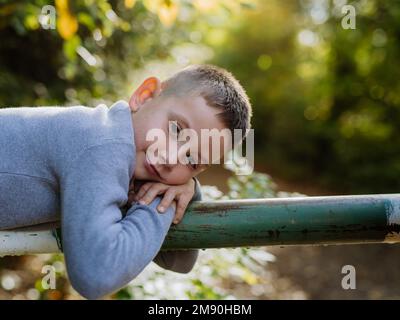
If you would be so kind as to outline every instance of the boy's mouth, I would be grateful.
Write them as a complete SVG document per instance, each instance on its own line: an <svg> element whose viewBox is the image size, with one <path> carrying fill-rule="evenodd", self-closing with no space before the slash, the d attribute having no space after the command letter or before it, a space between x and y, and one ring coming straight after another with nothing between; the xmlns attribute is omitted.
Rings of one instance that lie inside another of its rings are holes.
<svg viewBox="0 0 400 320"><path fill-rule="evenodd" d="M161 177L157 170L155 166L150 163L147 157L147 154L145 158L145 164L144 162L146 170L152 175L158 177L160 180L161 178Z"/></svg>

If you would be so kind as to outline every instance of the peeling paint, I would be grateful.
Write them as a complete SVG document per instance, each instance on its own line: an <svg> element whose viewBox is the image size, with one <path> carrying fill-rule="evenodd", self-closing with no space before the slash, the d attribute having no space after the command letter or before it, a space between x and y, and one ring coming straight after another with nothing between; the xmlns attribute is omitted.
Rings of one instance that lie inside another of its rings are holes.
<svg viewBox="0 0 400 320"><path fill-rule="evenodd" d="M396 243L400 242L400 198L398 197L394 197L389 200L389 201L386 207L387 222L390 230L389 231L386 236L384 241L388 243Z"/></svg>
<svg viewBox="0 0 400 320"><path fill-rule="evenodd" d="M399 243L400 241L400 233L398 232L389 232L386 236L384 240L385 243L390 243L394 244L395 243Z"/></svg>
<svg viewBox="0 0 400 320"><path fill-rule="evenodd" d="M386 210L388 220L388 224L391 225L400 225L400 198L396 197L390 199L387 205Z"/></svg>

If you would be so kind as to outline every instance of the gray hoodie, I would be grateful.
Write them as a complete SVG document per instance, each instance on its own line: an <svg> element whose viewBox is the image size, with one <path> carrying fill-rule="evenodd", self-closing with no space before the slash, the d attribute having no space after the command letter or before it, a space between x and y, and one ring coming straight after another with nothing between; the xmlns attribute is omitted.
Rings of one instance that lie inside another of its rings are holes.
<svg viewBox="0 0 400 320"><path fill-rule="evenodd" d="M90 299L96 299L113 292L129 283L153 260L164 268L179 272L189 272L195 263L198 254L198 250L180 251L159 251L174 217L174 210L170 207L164 214L157 213L158 197L149 205L133 204L126 212L122 209L127 203L130 180L133 176L136 158L133 129L129 105L121 99L109 108L103 105L93 108L81 106L67 107L25 107L0 109L0 230L11 229L44 224L61 223L63 248L68 276L73 287L83 296ZM200 199L199 185L196 180L196 200Z"/></svg>

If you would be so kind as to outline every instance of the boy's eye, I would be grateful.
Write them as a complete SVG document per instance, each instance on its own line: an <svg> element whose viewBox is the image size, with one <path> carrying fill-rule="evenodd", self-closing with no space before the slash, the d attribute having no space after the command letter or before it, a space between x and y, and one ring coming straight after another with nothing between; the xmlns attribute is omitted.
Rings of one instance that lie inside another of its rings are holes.
<svg viewBox="0 0 400 320"><path fill-rule="evenodd" d="M176 136L177 138L179 134L182 129L182 127L175 121L169 121L169 130L170 134Z"/></svg>

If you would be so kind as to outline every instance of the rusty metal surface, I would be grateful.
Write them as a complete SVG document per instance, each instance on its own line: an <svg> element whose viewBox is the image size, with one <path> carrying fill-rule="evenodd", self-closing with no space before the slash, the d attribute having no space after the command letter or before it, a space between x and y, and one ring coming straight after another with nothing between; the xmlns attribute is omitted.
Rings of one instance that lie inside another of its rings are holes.
<svg viewBox="0 0 400 320"><path fill-rule="evenodd" d="M400 242L400 226L397 215L400 209L400 194L395 194L379 195L340 196L316 197L286 198L205 202L194 203L189 209L181 223L171 228L162 249L210 248L246 246L337 244L383 242Z"/></svg>
<svg viewBox="0 0 400 320"><path fill-rule="evenodd" d="M161 249L188 249L282 245L311 245L365 243L400 243L400 194L379 195L337 196L234 200L228 201L194 202L188 209L182 222L176 226L172 226ZM34 253L49 253L59 251L54 231L46 230L40 228L15 231L0 231L0 255L8 255Z"/></svg>

